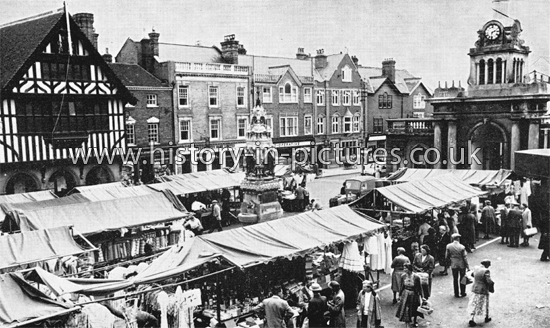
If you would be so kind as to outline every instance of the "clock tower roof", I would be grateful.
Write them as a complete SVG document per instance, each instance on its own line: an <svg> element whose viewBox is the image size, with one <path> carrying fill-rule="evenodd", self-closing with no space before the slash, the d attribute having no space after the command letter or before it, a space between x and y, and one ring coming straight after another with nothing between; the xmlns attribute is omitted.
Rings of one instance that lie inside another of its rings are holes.
<svg viewBox="0 0 550 328"><path fill-rule="evenodd" d="M482 28L478 32L478 39L475 43L475 47L470 49L469 56L476 56L491 53L505 52L508 53L513 52L527 54L530 52L529 47L524 45L524 41L520 37L522 30L520 20L514 20L506 16L506 19L501 20L493 19L484 24Z"/></svg>

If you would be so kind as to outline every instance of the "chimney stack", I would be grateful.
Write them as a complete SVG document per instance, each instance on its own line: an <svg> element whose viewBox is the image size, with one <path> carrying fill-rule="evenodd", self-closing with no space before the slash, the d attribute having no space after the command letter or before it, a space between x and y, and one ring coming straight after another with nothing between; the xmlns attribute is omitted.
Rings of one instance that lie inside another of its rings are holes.
<svg viewBox="0 0 550 328"><path fill-rule="evenodd" d="M395 60L392 58L386 58L382 63L382 76L386 77L395 84Z"/></svg>
<svg viewBox="0 0 550 328"><path fill-rule="evenodd" d="M159 38L160 34L154 31L156 30L152 29L152 32L148 34L150 40L150 44L153 56L159 56Z"/></svg>
<svg viewBox="0 0 550 328"><path fill-rule="evenodd" d="M94 24L94 15L91 13L79 13L72 15L73 19L93 45L97 50L98 39L98 35L95 31L93 24Z"/></svg>
<svg viewBox="0 0 550 328"><path fill-rule="evenodd" d="M308 59L308 55L305 53L304 48L298 48L298 50L296 54L296 58L301 60L305 60Z"/></svg>
<svg viewBox="0 0 550 328"><path fill-rule="evenodd" d="M351 58L356 67L358 67L358 58L356 56L352 56Z"/></svg>
<svg viewBox="0 0 550 328"><path fill-rule="evenodd" d="M112 56L113 55L109 54L109 51L107 47L106 49L106 53L102 56L105 61L105 62L110 63L114 62L112 60Z"/></svg>
<svg viewBox="0 0 550 328"><path fill-rule="evenodd" d="M231 34L224 37L224 41L220 43L221 45L222 56L224 60L228 63L233 64L238 64L238 58L239 52L246 52L243 46L240 50L239 41L235 40L235 35Z"/></svg>
<svg viewBox="0 0 550 328"><path fill-rule="evenodd" d="M324 49L318 49L317 52L317 54L315 58L315 69L319 69L324 68L327 66L327 57L324 53Z"/></svg>

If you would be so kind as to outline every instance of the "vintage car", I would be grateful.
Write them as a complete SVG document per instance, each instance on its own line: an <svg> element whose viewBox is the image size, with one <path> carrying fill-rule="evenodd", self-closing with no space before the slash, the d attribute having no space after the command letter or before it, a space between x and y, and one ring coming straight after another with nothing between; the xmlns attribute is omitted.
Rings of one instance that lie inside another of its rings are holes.
<svg viewBox="0 0 550 328"><path fill-rule="evenodd" d="M338 206L339 205L349 203L353 201L366 194L377 187L377 179L371 176L358 176L360 177L350 178L345 181L345 194L341 194L334 197L330 199L329 204L330 207Z"/></svg>

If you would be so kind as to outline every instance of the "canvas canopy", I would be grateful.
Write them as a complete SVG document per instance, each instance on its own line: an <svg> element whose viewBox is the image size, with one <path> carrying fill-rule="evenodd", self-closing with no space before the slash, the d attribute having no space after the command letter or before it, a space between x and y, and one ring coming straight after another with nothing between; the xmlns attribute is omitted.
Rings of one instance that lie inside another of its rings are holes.
<svg viewBox="0 0 550 328"><path fill-rule="evenodd" d="M476 186L500 186L513 172L510 170L499 169L501 170L455 170L433 169L422 169L406 168L392 174L387 180L398 182L408 182L430 178L439 177L446 175L450 175L466 183Z"/></svg>
<svg viewBox="0 0 550 328"><path fill-rule="evenodd" d="M220 189L229 188L240 186L241 182L244 180L245 174L241 172L233 173L223 170L211 170L213 171L208 171L176 175L165 176L164 178L167 182L146 185L149 187L157 191L161 191L166 189L170 190L177 195L182 195Z"/></svg>
<svg viewBox="0 0 550 328"><path fill-rule="evenodd" d="M366 236L386 227L369 217L359 214L346 205L324 210L304 213L290 217L212 234L204 235L193 238L181 246L175 246L153 262L150 266L136 277L136 283L148 283L165 279L184 272L190 269L219 257L239 267L247 267L280 259L291 259L298 256L304 256L328 245Z"/></svg>
<svg viewBox="0 0 550 328"><path fill-rule="evenodd" d="M62 314L79 308L71 309L65 305L55 301L28 283L17 273L7 273L0 276L0 327L9 327L15 324L41 317L46 318Z"/></svg>
<svg viewBox="0 0 550 328"><path fill-rule="evenodd" d="M74 231L83 235L88 235L105 231L158 223L173 220L187 216L188 212L179 204L175 204L162 193L154 193L145 195L104 201L90 202L84 204L80 203L30 209L24 209L17 215L9 215L22 231L28 231L51 228L61 226L73 226ZM179 206L182 210L178 210L175 206Z"/></svg>
<svg viewBox="0 0 550 328"><path fill-rule="evenodd" d="M20 233L8 234L0 236L0 270L9 267L71 255L79 254L88 251L77 244L73 238L70 228L65 226L42 230L30 231L25 231Z"/></svg>
<svg viewBox="0 0 550 328"><path fill-rule="evenodd" d="M24 193L5 195L0 195L0 204L7 203L22 203L38 201L57 198L51 191L48 190L44 191L38 191L34 192Z"/></svg>
<svg viewBox="0 0 550 328"><path fill-rule="evenodd" d="M83 196L92 201L100 201L117 199L150 194L157 192L144 185L136 186L131 186L125 187L120 181L115 183L101 184L97 185L77 187L73 189L73 192L77 193Z"/></svg>
<svg viewBox="0 0 550 328"><path fill-rule="evenodd" d="M376 189L382 195L395 204L412 213L421 213L434 208L439 208L477 196L483 195L487 193L460 180L451 175L443 175L443 176L408 182Z"/></svg>

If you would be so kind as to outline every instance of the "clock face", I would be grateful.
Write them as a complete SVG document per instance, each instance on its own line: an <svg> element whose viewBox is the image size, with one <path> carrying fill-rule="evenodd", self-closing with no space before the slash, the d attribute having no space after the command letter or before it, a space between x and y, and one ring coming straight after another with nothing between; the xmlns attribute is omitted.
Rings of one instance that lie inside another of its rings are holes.
<svg viewBox="0 0 550 328"><path fill-rule="evenodd" d="M488 26L485 31L485 35L488 39L493 40L497 39L499 37L500 33L500 28L499 26L495 24L492 24Z"/></svg>

